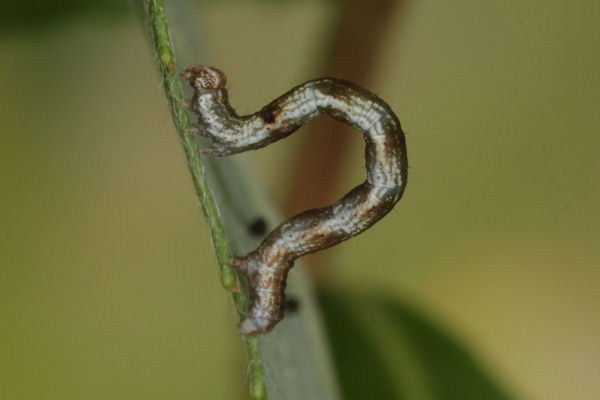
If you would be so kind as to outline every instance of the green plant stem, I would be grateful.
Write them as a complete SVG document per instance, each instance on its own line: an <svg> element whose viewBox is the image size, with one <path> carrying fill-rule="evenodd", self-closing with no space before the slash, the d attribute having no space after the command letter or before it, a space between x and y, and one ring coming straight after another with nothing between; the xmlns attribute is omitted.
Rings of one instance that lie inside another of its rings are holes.
<svg viewBox="0 0 600 400"><path fill-rule="evenodd" d="M184 149L189 169L192 175L197 196L209 226L211 237L216 253L218 262L221 267L221 278L223 286L227 289L235 288L237 284L235 272L229 263L230 255L222 225L218 215L217 208L207 183L200 157L196 147L194 134L185 133L192 127L187 110L182 105L184 100L183 92L176 67L174 54L167 23L164 12L163 0L148 0L149 10L152 21L153 34L161 76L167 99L175 125Z"/></svg>
<svg viewBox="0 0 600 400"><path fill-rule="evenodd" d="M231 292L238 315L243 319L246 308L246 295L242 291L236 272L231 266L230 262L231 256L224 231L215 202L208 186L200 156L197 150L194 134L186 133L192 128L187 110L183 106L184 97L180 80L177 71L175 55L165 14L163 0L145 0L145 7L146 17L152 36L162 81L172 117L185 153L188 166L191 173L196 193L209 227L212 243L214 247L220 269L222 285ZM257 337L250 335L244 337L250 370L250 394L252 399L267 399L262 363Z"/></svg>

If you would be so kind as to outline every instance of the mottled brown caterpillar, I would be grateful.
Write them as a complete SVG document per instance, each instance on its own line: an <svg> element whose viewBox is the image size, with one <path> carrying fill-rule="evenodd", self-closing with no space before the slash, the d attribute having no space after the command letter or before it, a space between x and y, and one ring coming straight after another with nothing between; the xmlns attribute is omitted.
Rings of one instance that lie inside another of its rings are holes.
<svg viewBox="0 0 600 400"><path fill-rule="evenodd" d="M199 114L199 121L193 132L213 140L213 146L199 151L220 157L262 147L287 136L315 117L325 114L350 125L362 132L366 143L367 180L334 204L323 208L305 211L284 222L272 231L256 250L241 258L233 258L232 263L239 272L248 278L250 295L248 315L238 328L244 334L268 333L283 317L284 292L288 271L294 266L294 260L303 255L333 246L367 229L389 212L402 196L407 180L407 158L404 134L398 119L389 106L374 94L350 82L332 78L323 78L307 82L292 89L257 112L246 116L238 116L229 104L224 73L216 68L193 64L182 74L195 90L189 109Z"/></svg>

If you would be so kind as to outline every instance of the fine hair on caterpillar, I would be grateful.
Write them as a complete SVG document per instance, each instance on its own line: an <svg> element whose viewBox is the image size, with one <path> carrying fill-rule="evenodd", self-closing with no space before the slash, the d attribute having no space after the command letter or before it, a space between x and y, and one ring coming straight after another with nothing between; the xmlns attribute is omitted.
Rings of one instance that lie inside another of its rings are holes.
<svg viewBox="0 0 600 400"><path fill-rule="evenodd" d="M188 108L199 115L198 122L192 132L212 139L212 146L199 151L216 156L225 156L263 147L287 136L309 121L321 115L326 115L350 125L362 133L366 144L365 153L367 179L332 205L305 211L283 222L270 233L256 249L245 256L232 258L232 264L239 273L247 277L249 285L249 308L246 318L238 326L239 331L245 334L267 333L283 318L285 297L284 293L287 275L297 257L333 246L369 228L390 211L402 196L407 180L407 158L405 140L398 118L387 104L374 94L348 81L332 78L323 78L310 81L295 87L253 114L238 116L229 104L225 73L213 67L192 65L181 74L196 91Z"/></svg>

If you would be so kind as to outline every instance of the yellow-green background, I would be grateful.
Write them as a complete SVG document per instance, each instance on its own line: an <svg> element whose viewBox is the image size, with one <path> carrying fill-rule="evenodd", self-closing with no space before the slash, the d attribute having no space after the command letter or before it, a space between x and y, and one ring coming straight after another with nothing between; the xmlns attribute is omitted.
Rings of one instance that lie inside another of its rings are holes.
<svg viewBox="0 0 600 400"><path fill-rule="evenodd" d="M413 0L393 17L371 87L395 108L406 130L411 168L406 196L392 214L367 233L329 251L327 260L336 265L319 275L345 288L383 292L418 305L466 343L513 394L532 399L596 399L600 397L600 51L600 2L518 1L499 2ZM241 397L246 379L232 306L220 286L216 264L146 40L134 16L108 20L85 14L32 30L3 31L0 40L0 399L232 399ZM208 60L228 72L231 101L240 113L252 112L294 85L315 76L332 30L328 26L337 11L334 3L290 0L281 4L237 2L215 3L193 10ZM290 174L302 133L250 155L276 200L282 201L291 185ZM364 177L361 138L357 134L335 193L340 195Z"/></svg>

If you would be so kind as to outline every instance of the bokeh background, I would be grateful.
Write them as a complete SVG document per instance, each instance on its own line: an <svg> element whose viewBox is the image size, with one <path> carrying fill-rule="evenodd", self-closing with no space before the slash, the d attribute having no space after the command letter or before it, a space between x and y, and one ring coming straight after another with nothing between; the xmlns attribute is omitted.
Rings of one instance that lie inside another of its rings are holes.
<svg viewBox="0 0 600 400"><path fill-rule="evenodd" d="M392 214L363 235L308 260L317 283L360 293L382 293L417 308L464 343L497 379L519 399L596 399L600 397L600 185L600 54L598 50L600 3L590 0L574 1L437 2L412 0L391 8L361 83L376 92L394 107L407 133L410 172L407 193ZM68 6L53 14L60 1L34 10L10 6L0 33L0 399L240 398L245 391L245 367L232 304L220 286L216 262L163 95L150 48L135 13L123 5ZM327 68L341 3L300 0L193 3L189 12L200 34L198 44L208 56L199 62L220 66L228 75L231 101L240 114L253 112L294 85L322 74ZM248 156L285 214L332 201L364 179L361 135L351 135L339 150L326 132L305 131ZM307 189L298 190L298 169L312 163L325 174L329 167L327 158L312 159L320 142L328 143L342 163L325 198L294 203ZM355 24L355 30L379 25L367 20Z"/></svg>

